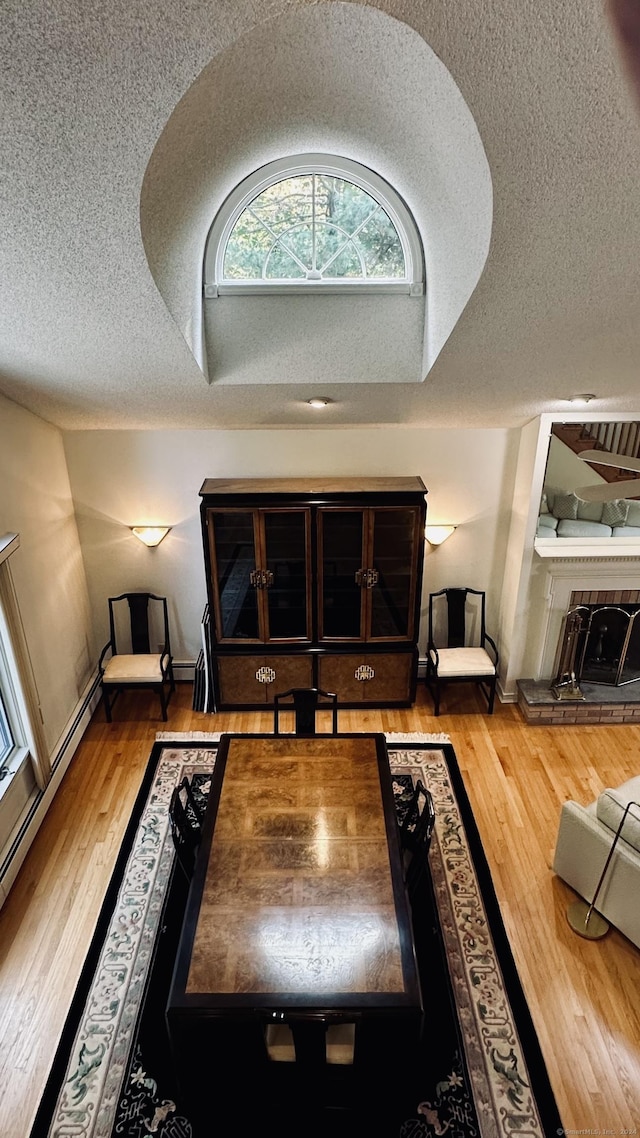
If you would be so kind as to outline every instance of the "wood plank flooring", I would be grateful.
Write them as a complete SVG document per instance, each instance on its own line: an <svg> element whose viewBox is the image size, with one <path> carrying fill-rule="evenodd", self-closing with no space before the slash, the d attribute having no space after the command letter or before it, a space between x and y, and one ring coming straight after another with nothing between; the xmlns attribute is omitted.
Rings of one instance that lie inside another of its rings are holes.
<svg viewBox="0 0 640 1138"><path fill-rule="evenodd" d="M564 913L574 894L550 872L561 803L570 797L586 804L606 786L616 786L640 770L640 726L527 727L516 705L498 705L492 718L484 714L473 690L460 684L448 690L441 717L435 718L426 692L420 685L416 706L406 710L340 711L341 730L448 731L459 761L492 872L506 927L567 1132L620 1136L640 1132L640 951L613 929L601 942L589 942L572 934ZM250 731L271 730L272 713L228 713L209 716L191 712L191 685L179 685L165 726L157 717L157 701L143 695L120 697L112 725L98 709L0 915L0 1135L4 1138L27 1138L121 840L157 730Z"/></svg>

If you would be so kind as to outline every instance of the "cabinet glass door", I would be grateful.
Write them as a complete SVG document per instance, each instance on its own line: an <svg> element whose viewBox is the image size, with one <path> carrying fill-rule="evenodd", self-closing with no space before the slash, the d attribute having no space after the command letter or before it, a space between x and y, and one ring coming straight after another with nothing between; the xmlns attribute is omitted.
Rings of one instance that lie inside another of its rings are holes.
<svg viewBox="0 0 640 1138"><path fill-rule="evenodd" d="M375 583L369 591L370 599L369 625L367 639L403 639L412 637L415 594L415 554L418 535L418 514L414 507L402 508L382 508L372 510L372 550L370 559L375 575Z"/></svg>
<svg viewBox="0 0 640 1138"><path fill-rule="evenodd" d="M309 614L308 586L309 532L309 509L299 510L269 510L263 512L264 552L262 560L267 573L266 584L263 593L266 606L266 640L293 640L310 639L311 633Z"/></svg>
<svg viewBox="0 0 640 1138"><path fill-rule="evenodd" d="M319 513L321 554L320 613L320 639L363 639L363 591L357 577L363 566L364 522L365 512L361 509L321 509Z"/></svg>
<svg viewBox="0 0 640 1138"><path fill-rule="evenodd" d="M253 511L210 510L209 521L217 634L219 640L259 640L259 618L257 592L252 580L256 567L256 547Z"/></svg>

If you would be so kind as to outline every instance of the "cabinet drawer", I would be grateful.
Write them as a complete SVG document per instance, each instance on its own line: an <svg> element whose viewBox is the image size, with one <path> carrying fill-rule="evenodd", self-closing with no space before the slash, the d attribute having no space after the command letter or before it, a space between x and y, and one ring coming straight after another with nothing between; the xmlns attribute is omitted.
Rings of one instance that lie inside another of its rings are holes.
<svg viewBox="0 0 640 1138"><path fill-rule="evenodd" d="M277 655L236 656L218 655L217 660L218 684L218 697L220 705L270 704L275 694L296 687L313 687L311 656Z"/></svg>
<svg viewBox="0 0 640 1138"><path fill-rule="evenodd" d="M339 703L367 703L410 702L413 694L415 661L412 653L383 654L363 653L344 654L322 656L319 661L319 685L322 689L337 692Z"/></svg>

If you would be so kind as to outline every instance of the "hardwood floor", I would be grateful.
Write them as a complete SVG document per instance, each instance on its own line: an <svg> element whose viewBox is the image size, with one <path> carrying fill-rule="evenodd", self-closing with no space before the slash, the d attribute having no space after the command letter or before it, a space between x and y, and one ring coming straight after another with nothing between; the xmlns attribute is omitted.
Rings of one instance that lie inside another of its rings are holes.
<svg viewBox="0 0 640 1138"><path fill-rule="evenodd" d="M509 937L567 1133L629 1135L640 1129L640 951L613 929L601 942L587 942L571 932L564 913L574 895L551 871L560 807L570 797L586 804L606 786L616 786L639 771L640 726L527 727L516 705L498 705L492 718L483 713L472 689L450 688L440 717L436 719L422 686L415 707L405 710L340 711L341 730L444 731L451 736L486 851ZM157 719L157 700L122 696L115 709L115 722L107 725L98 709L0 915L0 1135L4 1138L27 1138L118 849L157 730L271 730L272 713L228 713L211 716L191 712L191 685L180 685L169 709L168 725Z"/></svg>

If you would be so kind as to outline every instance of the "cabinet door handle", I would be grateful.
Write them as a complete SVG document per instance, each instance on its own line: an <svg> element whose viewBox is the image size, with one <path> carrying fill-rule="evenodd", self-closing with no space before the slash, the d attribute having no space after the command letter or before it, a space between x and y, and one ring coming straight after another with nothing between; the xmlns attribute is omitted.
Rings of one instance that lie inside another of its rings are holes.
<svg viewBox="0 0 640 1138"><path fill-rule="evenodd" d="M379 577L379 573L377 569L361 568L355 573L355 581L358 586L370 589L377 584Z"/></svg>
<svg viewBox="0 0 640 1138"><path fill-rule="evenodd" d="M259 589L269 588L273 583L274 577L272 570L255 569L250 572L250 582L253 587Z"/></svg>

